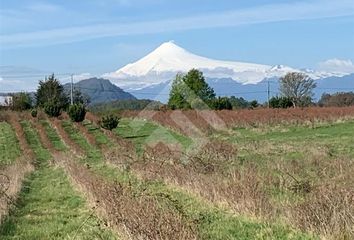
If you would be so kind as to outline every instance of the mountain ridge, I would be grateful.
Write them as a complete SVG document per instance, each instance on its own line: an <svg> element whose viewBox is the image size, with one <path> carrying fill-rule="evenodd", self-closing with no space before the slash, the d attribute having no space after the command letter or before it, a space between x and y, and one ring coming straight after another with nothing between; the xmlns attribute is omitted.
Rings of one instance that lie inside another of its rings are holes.
<svg viewBox="0 0 354 240"><path fill-rule="evenodd" d="M96 77L87 79L74 83L74 89L78 90L84 94L90 97L90 105L118 100L135 100L136 98L130 93L126 92L117 86L111 83L110 80L102 78L97 78ZM68 82L67 84L63 85L65 90L69 91L71 86Z"/></svg>

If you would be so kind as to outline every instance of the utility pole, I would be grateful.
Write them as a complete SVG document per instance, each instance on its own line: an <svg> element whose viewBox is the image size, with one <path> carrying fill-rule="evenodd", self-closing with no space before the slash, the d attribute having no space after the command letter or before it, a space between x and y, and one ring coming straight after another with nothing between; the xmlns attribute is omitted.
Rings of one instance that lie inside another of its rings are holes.
<svg viewBox="0 0 354 240"><path fill-rule="evenodd" d="M268 108L270 108L270 102L269 104L270 98L270 83L268 78L267 83L267 97L268 101L267 102Z"/></svg>
<svg viewBox="0 0 354 240"><path fill-rule="evenodd" d="M71 89L70 93L71 105L73 105L73 74L71 74Z"/></svg>

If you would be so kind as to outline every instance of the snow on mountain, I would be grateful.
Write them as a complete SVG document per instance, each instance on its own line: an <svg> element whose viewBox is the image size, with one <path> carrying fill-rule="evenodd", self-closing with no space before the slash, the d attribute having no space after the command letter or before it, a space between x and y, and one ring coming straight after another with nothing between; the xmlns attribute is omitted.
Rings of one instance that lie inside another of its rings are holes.
<svg viewBox="0 0 354 240"><path fill-rule="evenodd" d="M134 89L146 87L151 85L155 85L173 79L176 73L189 71L190 69L195 68L202 70L205 76L211 78L231 78L240 83L247 84L254 84L259 82L266 78L279 77L290 71L300 71L295 69L281 65L274 66L257 64L240 62L224 61L211 59L193 54L175 44L171 41L163 44L146 56L134 63L129 64L120 69L115 72L104 74L103 77L113 80L117 85Z"/></svg>
<svg viewBox="0 0 354 240"><path fill-rule="evenodd" d="M342 77L348 75L348 73L338 72L315 71L310 69L296 69L288 66L278 65L274 66L250 63L215 60L193 54L175 44L173 41L164 43L148 55L133 63L131 63L114 72L104 74L103 77L111 80L120 87L126 90L136 92L134 91L150 88L154 88L159 89L161 85L165 85L171 81L177 73L184 73L193 68L203 71L205 77L209 79L232 79L236 83L244 85L261 83L263 80L283 77L286 73L296 71L305 73L315 80L333 77Z"/></svg>

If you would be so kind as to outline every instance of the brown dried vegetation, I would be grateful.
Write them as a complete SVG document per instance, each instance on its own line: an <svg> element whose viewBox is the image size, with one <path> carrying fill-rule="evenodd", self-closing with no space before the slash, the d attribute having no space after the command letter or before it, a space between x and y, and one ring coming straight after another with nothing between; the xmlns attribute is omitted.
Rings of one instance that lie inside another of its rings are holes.
<svg viewBox="0 0 354 240"><path fill-rule="evenodd" d="M112 149L104 153L111 163L122 166L144 179L162 180L170 184L179 186L192 194L197 195L219 205L224 205L238 214L259 218L272 222L280 218L285 219L287 223L303 230L313 232L331 239L351 239L354 235L354 179L351 173L354 171L354 164L350 159L342 158L334 160L323 155L309 155L305 160L281 161L271 165L271 163L261 166L249 162L241 163L236 159L237 149L231 144L220 141L210 141L200 151L188 154L182 152L174 146L170 146L160 143L153 147L146 147L144 153L141 158L130 158L126 161L121 156L122 150L116 150ZM284 194L287 200L276 200L273 191ZM299 200L291 200L292 197Z"/></svg>
<svg viewBox="0 0 354 240"><path fill-rule="evenodd" d="M75 183L79 186L82 191L86 193L91 202L95 202L98 209L103 217L107 219L107 224L119 231L124 232L126 236L132 239L196 239L197 235L196 230L194 225L189 223L179 214L173 210L162 206L156 198L143 191L136 192L130 185L124 185L120 183L110 183L99 177L83 166L74 162L70 158L61 156L55 159L61 159L61 164Z"/></svg>
<svg viewBox="0 0 354 240"><path fill-rule="evenodd" d="M257 164L250 161L240 161L236 146L227 142L216 140L206 142L185 153L176 145L158 144L154 146L146 146L142 156L136 155L134 145L109 131L102 131L117 144L111 148L102 148L106 160L126 171L131 171L144 180L160 180L172 185L176 185L190 193L206 199L210 202L227 207L235 213L273 222L278 219L284 220L289 224L302 230L314 232L326 238L337 239L354 239L354 162L344 156L332 159L330 152L312 153L300 160L267 162L263 164ZM55 162L64 168L72 180L87 196L106 220L108 225L125 234L128 238L139 239L194 239L198 237L196 226L183 217L178 211L163 206L160 200L142 189L138 191L129 184L112 183L98 176L85 166L76 162L67 155L55 153ZM172 112L140 112L139 117L150 119L189 135L198 135L201 128L204 134L224 124L228 127L243 126L276 125L285 122L293 124L313 124L318 121L336 121L340 119L352 119L354 115L354 107L346 108L310 108L305 111L301 109L275 110L271 109L214 112L206 121L198 111ZM1 117L7 119L15 129L23 149L33 155L25 140L22 128L16 115L8 114ZM74 149L76 154L84 152L66 133L58 119L49 120L69 147ZM20 165L3 171L14 171L13 181L21 181L21 173L28 167L19 161ZM83 126L78 127L92 145L96 145L94 138ZM96 118L93 114L87 114L86 118L94 122ZM249 146L250 151L259 150L262 146ZM124 112L125 116L134 117L136 112ZM182 124L187 118L190 124ZM43 131L36 125L39 132ZM42 141L46 141L41 135ZM16 188L11 192L17 192Z"/></svg>
<svg viewBox="0 0 354 240"><path fill-rule="evenodd" d="M1 120L9 122L14 130L19 141L23 156L19 157L12 165L0 167L0 223L1 223L11 207L15 206L18 193L20 192L25 175L33 171L34 169L34 154L32 150L25 139L25 134L22 127L19 123L20 119L16 113L12 112L8 112L4 113L1 113Z"/></svg>
<svg viewBox="0 0 354 240"><path fill-rule="evenodd" d="M303 109L299 108L281 109L269 109L241 110L231 111L227 110L217 111L198 111L194 110L178 111L126 111L122 113L122 117L137 117L152 120L166 127L169 127L182 133L191 136L195 135L195 132L201 130L205 133L215 130L226 130L227 128L238 127L249 127L267 125L292 124L308 124L312 125L318 122L324 121L328 122L333 121L337 121L340 119L354 119L354 107L328 107L326 108L312 107Z"/></svg>
<svg viewBox="0 0 354 240"><path fill-rule="evenodd" d="M108 151L104 154L110 162L117 165L133 171L142 178L147 179L162 180L174 185L177 185L192 193L205 198L212 202L219 204L225 204L239 214L246 214L254 216L265 216L270 214L272 207L263 188L263 179L256 166L252 165L240 168L230 168L236 159L237 149L230 143L215 140L207 143L197 152L186 154L176 149L176 146L167 146L160 143L153 147L146 147L144 153L141 158L137 159L130 158L126 162L121 156L119 148Z"/></svg>
<svg viewBox="0 0 354 240"><path fill-rule="evenodd" d="M29 173L34 170L33 166L30 162L32 161L25 156L21 156L15 163L5 167L0 167L0 223L1 223L11 207L16 205L16 201L18 193L20 192L25 175Z"/></svg>

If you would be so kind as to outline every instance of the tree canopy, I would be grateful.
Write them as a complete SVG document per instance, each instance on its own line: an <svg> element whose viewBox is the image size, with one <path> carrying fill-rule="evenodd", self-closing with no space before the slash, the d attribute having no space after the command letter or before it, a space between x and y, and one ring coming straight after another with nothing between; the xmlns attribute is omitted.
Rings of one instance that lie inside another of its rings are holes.
<svg viewBox="0 0 354 240"><path fill-rule="evenodd" d="M46 77L44 81L43 80L39 81L39 85L37 91L35 95L36 99L36 103L38 107L45 107L45 105L49 104L49 103L57 105L58 108L64 109L69 105L69 101L68 96L64 93L64 88L60 83L55 77L53 73L50 77Z"/></svg>
<svg viewBox="0 0 354 240"><path fill-rule="evenodd" d="M289 98L292 102L294 107L301 106L308 106L311 102L312 98L314 94L313 91L316 86L316 84L313 79L312 79L305 74L296 72L292 72L285 75L284 77L280 78L280 91L283 97Z"/></svg>
<svg viewBox="0 0 354 240"><path fill-rule="evenodd" d="M187 109L194 108L198 109L211 107L215 99L215 95L214 91L206 82L202 72L196 69L192 69L186 75L177 74L172 84L172 87L169 98L168 105L171 109Z"/></svg>

